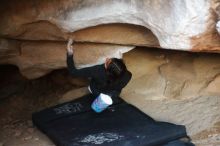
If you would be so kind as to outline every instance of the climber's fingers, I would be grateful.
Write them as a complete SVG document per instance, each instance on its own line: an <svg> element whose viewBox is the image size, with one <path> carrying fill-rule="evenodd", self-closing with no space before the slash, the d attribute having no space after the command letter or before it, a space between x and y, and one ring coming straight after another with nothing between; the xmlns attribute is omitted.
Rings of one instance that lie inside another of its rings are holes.
<svg viewBox="0 0 220 146"><path fill-rule="evenodd" d="M73 44L73 39L69 38L67 46L67 50L68 54L73 54L73 49L72 42Z"/></svg>

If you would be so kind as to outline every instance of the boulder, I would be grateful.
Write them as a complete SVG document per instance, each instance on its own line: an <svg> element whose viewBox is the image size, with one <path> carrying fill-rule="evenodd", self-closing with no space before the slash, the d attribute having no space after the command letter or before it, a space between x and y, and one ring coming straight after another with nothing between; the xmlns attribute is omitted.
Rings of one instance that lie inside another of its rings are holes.
<svg viewBox="0 0 220 146"><path fill-rule="evenodd" d="M219 7L220 3L218 1L196 0L184 0L180 1L172 0L168 1L158 0L147 0L131 1L123 0L119 1L113 0L108 1L102 0L95 2L91 0L85 1L78 0L74 1L68 0L47 1L23 0L18 1L14 0L3 0L0 7L0 14L1 18L0 25L0 64L13 64L19 67L22 74L31 79L40 77L56 69L65 67L65 54L66 42L68 38L72 38L79 44L77 48L82 52L75 56L76 63L79 63L79 67L84 67L93 65L103 63L106 56L119 56L118 52L122 49L129 50L133 47L138 46L144 46L158 48L192 51L219 52L220 48L220 41L218 32L219 28L219 23L218 23L220 11Z"/></svg>
<svg viewBox="0 0 220 146"><path fill-rule="evenodd" d="M167 1L163 0L90 0L58 0L54 1L20 0L2 0L0 7L0 64L9 64L16 65L22 74L29 79L34 79L45 75L56 69L66 68L66 46L68 38L73 38L76 42L74 45L74 60L77 68L81 68L104 63L106 57L111 57L124 58L128 68L132 72L133 76L131 82L123 90L121 95L124 99L137 107L157 120L166 121L186 125L188 132L196 144L201 145L219 145L220 130L219 126L220 120L220 54L220 8L220 0L171 0ZM80 95L88 88L82 88L75 91L67 92L59 102L68 101L74 92ZM73 80L74 83L78 82L82 86L87 83ZM180 50L182 51L161 50L157 48L167 49ZM190 53L185 51L199 52L200 53ZM201 52L212 52L213 54L202 53ZM15 91L12 86L10 91Z"/></svg>
<svg viewBox="0 0 220 146"><path fill-rule="evenodd" d="M10 64L18 66L22 74L29 79L32 79L40 77L56 69L66 68L66 42L44 41L18 41L1 39L0 48L3 57L0 60L0 64ZM101 64L105 62L105 58L109 57L109 58L113 57L122 58L122 54L134 48L133 46L122 46L118 45L100 44L79 43L74 45L74 57L76 68L80 68L92 66L97 64Z"/></svg>
<svg viewBox="0 0 220 146"><path fill-rule="evenodd" d="M134 1L120 0L122 1L112 0L108 1L104 0L97 1L95 2L91 0L85 1L78 0L74 1L68 0L47 1L23 0L18 1L14 0L5 0L1 3L0 10L1 21L0 24L0 36L3 37L28 40L65 40L69 37L74 37L74 32L79 31L94 26L116 23L125 24L138 25L138 27L131 28L133 32L128 32L130 30L118 30L119 34L124 31L127 31L127 37L122 37L126 35L115 35L117 30L113 29L112 34L107 36L116 36L120 38L119 40L101 36L102 33L92 33L93 37L90 39L91 34L86 37L83 33L79 35L81 41L91 41L118 44L127 44L152 46L152 42L145 38L140 41L135 35L141 36L143 32L138 31L139 27L145 28L146 30L150 32L149 38L154 38L154 46L158 40L160 48L193 51L197 51L220 52L219 36L216 28L216 24L218 20L219 8L219 1L203 0L184 0L180 1L172 0L168 1L160 0L144 0ZM108 27L101 28L104 29L108 29ZM128 35L134 35L134 38ZM104 30L104 33L108 30Z"/></svg>
<svg viewBox="0 0 220 146"><path fill-rule="evenodd" d="M186 125L188 134L192 137L196 145L202 146L211 145L215 146L219 145L220 129L219 122L220 124L220 58L220 54L213 54L181 52L180 51L176 52L170 51L140 48L137 48L123 55L128 68L133 74L132 79L127 86L123 90L121 94L122 98L128 102L134 105L157 120L159 120ZM136 56L140 56L137 59L132 59Z"/></svg>

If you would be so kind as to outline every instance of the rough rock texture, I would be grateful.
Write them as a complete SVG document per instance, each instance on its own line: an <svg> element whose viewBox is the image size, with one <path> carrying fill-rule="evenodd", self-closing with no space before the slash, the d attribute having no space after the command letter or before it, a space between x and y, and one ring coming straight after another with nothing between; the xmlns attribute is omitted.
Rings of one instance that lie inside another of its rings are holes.
<svg viewBox="0 0 220 146"><path fill-rule="evenodd" d="M116 48L130 50L132 46L142 46L159 47L167 49L172 49L192 51L200 51L219 52L220 48L220 41L218 31L218 23L220 11L219 7L220 2L216 0L184 0L180 1L172 0L167 1L161 0L142 0L138 1L130 0L103 0L97 1L89 0L85 1L79 0L71 1L73 0L42 1L28 0L30 1L22 0L18 1L14 0L2 0L0 8L0 14L1 18L0 25L0 33L1 41L0 48L1 64L13 64L19 67L23 75L29 78L36 78L44 75L52 70L65 67L64 59L65 49L65 45L67 38L72 37L75 41L82 42L90 42L96 43L97 48L103 48L100 52L100 54L104 53L108 56L115 56L115 51L105 52L110 48ZM88 66L103 63L103 58L96 57L97 60L90 64L86 64L86 61L82 62ZM95 55L92 51L86 50L87 55L86 60L91 60L91 56ZM87 44L88 49L95 47ZM107 45L97 45L101 43ZM79 52L80 58L82 57Z"/></svg>
<svg viewBox="0 0 220 146"><path fill-rule="evenodd" d="M0 39L0 45L1 55L0 64L11 64L15 65L19 67L21 73L28 78L31 79L40 77L56 69L65 68L66 66L66 43L62 42L49 41L20 41ZM74 57L76 65L78 68L90 66L96 64L104 63L106 57L114 57L121 58L123 53L129 51L134 47L130 46L111 45L105 44L88 44L82 43L80 44L75 44L74 46L75 50Z"/></svg>
<svg viewBox="0 0 220 146"><path fill-rule="evenodd" d="M220 54L202 54L198 53L194 54L182 52L176 52L168 51L160 53L160 52L150 50L151 54L143 49L138 51L132 51L135 53L127 53L125 56L125 60L129 55L129 59L127 62L131 71L136 75L133 78L133 82L129 85L132 87L136 87L135 91L128 88L127 89L132 92L128 94L136 93L147 95L154 95L161 98L167 97L175 99L187 98L191 98L197 96L204 95L207 93L215 95L220 95L220 91L219 90L220 86L219 82L220 72ZM134 56L138 56L138 59L133 60ZM146 88L148 90L142 90Z"/></svg>
<svg viewBox="0 0 220 146"><path fill-rule="evenodd" d="M218 146L220 143L220 132L219 130L220 114L220 54L209 54L178 52L158 50L153 49L147 50L144 48L138 48L124 54L124 58L129 69L133 73L133 77L131 81L123 91L121 95L125 100L136 106L143 111L156 119L186 125L188 133L193 137L196 144L201 145ZM134 60L134 56L140 56Z"/></svg>
<svg viewBox="0 0 220 146"><path fill-rule="evenodd" d="M157 38L161 47L164 48L184 50L203 51L219 51L219 38L217 34L216 26L219 3L217 0L184 0L180 1L172 0L167 1L161 0L141 0L137 1L131 0L107 0L94 1L90 0L85 1L79 0L74 1L70 0L62 1L63 0L51 1L42 1L28 0L30 1L22 0L18 1L14 0L4 0L1 5L1 9L0 36L19 39L38 40L64 40L74 31L101 24L118 23L125 23L143 26L146 28L150 29ZM103 38L99 41L109 41ZM136 45L139 42L135 42Z"/></svg>
<svg viewBox="0 0 220 146"><path fill-rule="evenodd" d="M78 68L103 63L106 57L122 57L122 52L129 69L133 74L132 80L122 92L122 97L156 119L186 125L189 133L197 145L206 146L216 146L220 145L220 130L219 126L220 118L220 54L190 53L158 50L157 48L171 49L200 52L220 52L220 13L219 0L137 0L73 0L40 1L34 0L2 0L0 7L0 64L11 64L16 65L24 76L30 79L38 78L56 69L65 68L66 42L69 37L73 38L77 42L74 46L75 50L74 59ZM77 91L70 91L64 94L60 102L64 101L70 97L70 95ZM15 87L5 88L1 90L1 95L9 89L15 93ZM87 83L76 81L75 79L71 81L75 84L85 85ZM129 51L136 46L148 46L142 49L136 49ZM43 93L35 98L44 101ZM22 98L28 96L24 94L17 98L23 103ZM10 104L15 107L17 103L11 99ZM51 94L47 93L58 100L56 93ZM7 96L12 95L7 92L2 99ZM38 88L33 88L34 95ZM47 103L54 101L54 99L50 99ZM22 91L27 88L18 88ZM3 131L8 131L6 126ZM77 93L81 93L81 88ZM31 103L35 103L31 98ZM0 109L4 111L4 106ZM16 131L16 135L21 135ZM14 145L8 140L9 144ZM23 104L29 104L28 101ZM13 115L19 115L18 112ZM155 47L151 49L147 47ZM8 115L10 118L10 111Z"/></svg>

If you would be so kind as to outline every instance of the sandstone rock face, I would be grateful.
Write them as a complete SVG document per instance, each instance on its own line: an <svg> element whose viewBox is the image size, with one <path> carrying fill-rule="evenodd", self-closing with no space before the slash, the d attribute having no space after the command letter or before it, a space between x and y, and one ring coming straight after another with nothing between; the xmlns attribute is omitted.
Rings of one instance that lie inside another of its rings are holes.
<svg viewBox="0 0 220 146"><path fill-rule="evenodd" d="M5 57L0 59L0 63L11 64L17 65L23 74L29 78L36 78L44 75L52 70L65 67L65 46L66 40L71 36L75 41L87 43L95 43L97 48L101 48L99 55L103 53L107 56L113 56L118 53L111 51L104 52L110 48L108 47L119 48L116 52L122 49L127 48L131 49L131 46L143 46L192 51L200 51L219 52L220 48L220 41L218 32L219 6L219 2L215 0L184 0L180 1L172 0L168 1L158 0L142 0L138 1L130 0L123 0L119 1L115 0L106 1L106 0L95 1L90 0L86 1L78 0L74 1L68 0L64 1L60 0L54 1L38 1L30 0L28 1L4 0L0 7L0 14L1 18L0 25L0 35L3 39L1 42L0 55ZM86 60L91 60L90 58L79 56L76 61L80 58L85 60L80 62L85 66L89 66L103 62L103 58L96 57L97 60L90 64L86 64ZM94 56L91 51L85 50L83 54L87 54L87 57ZM85 44L91 49L94 45ZM97 45L103 43L107 45Z"/></svg>
<svg viewBox="0 0 220 146"><path fill-rule="evenodd" d="M219 2L215 0L184 0L180 1L172 0L168 1L160 0L142 0L138 1L130 0L120 0L122 1L112 0L108 1L102 0L94 2L93 0L84 1L80 0L73 1L69 0L64 1L60 0L56 1L39 1L37 2L33 0L28 1L22 0L20 1L10 0L2 2L1 9L0 35L3 37L7 37L19 39L38 40L65 40L73 32L79 30L89 27L103 24L116 23L124 23L142 26L151 30L158 40L161 48L164 48L182 50L205 51L219 51L219 37L217 33L216 27ZM95 40L100 42L117 43L115 42L104 38L100 38L100 40ZM138 41L132 44L138 45ZM89 41L87 38L85 41ZM147 42L145 45L148 46Z"/></svg>
<svg viewBox="0 0 220 146"><path fill-rule="evenodd" d="M124 54L124 58L128 68L133 74L131 82L123 90L121 95L123 99L134 105L157 120L166 121L186 125L188 134L193 137L194 142L198 145L205 146L215 146L219 145L220 129L219 123L220 119L220 54L209 54L178 52L158 50L147 50L144 48L138 48ZM134 60L134 56L140 56Z"/></svg>
<svg viewBox="0 0 220 146"><path fill-rule="evenodd" d="M166 51L156 50L158 48L180 50L198 52L220 52L220 2L216 0L171 0L167 1L163 0L91 0L60 0L52 1L20 0L2 0L0 8L0 64L11 64L16 65L24 76L30 79L34 79L45 75L53 70L66 67L66 42L68 38L73 38L76 42L74 45L75 49L74 58L77 67L80 68L103 63L106 57L116 57L121 58L123 53L127 65L133 74L132 80L123 91L122 97L156 119L186 125L189 133L193 138L196 144L201 145L219 145L220 98L220 58L219 54L209 54ZM137 49L131 50L137 46L147 46L143 49Z"/></svg>
<svg viewBox="0 0 220 146"><path fill-rule="evenodd" d="M66 43L62 42L58 42L50 41L52 42L36 41L23 41L21 42L12 40L8 41L9 40L2 39L0 42L1 51L2 56L0 60L0 64L13 64L19 67L21 73L28 78L32 79L40 77L56 69L62 68L66 68ZM111 45L105 44L85 44L74 44L75 51L74 56L75 63L78 68L86 67L91 66L95 64L99 64L104 63L106 57L110 57L109 58L113 57L122 58L122 54L132 49L134 47L130 46Z"/></svg>

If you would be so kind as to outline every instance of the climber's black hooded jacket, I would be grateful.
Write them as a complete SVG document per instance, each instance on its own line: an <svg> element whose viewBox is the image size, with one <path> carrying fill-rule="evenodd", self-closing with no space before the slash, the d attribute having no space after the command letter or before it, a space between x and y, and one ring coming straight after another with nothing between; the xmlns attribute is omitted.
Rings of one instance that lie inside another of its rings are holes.
<svg viewBox="0 0 220 146"><path fill-rule="evenodd" d="M67 63L68 69L71 75L81 77L85 77L90 79L90 88L94 96L98 96L101 93L107 94L108 95L114 98L114 97L118 97L121 92L122 88L124 88L130 80L132 76L131 72L127 71L125 73L121 79L120 79L115 83L108 84L108 77L106 72L105 65L103 64L85 68L80 69L76 69L73 58L73 55L68 55L67 53Z"/></svg>

